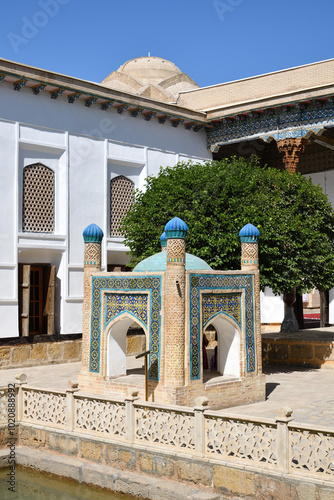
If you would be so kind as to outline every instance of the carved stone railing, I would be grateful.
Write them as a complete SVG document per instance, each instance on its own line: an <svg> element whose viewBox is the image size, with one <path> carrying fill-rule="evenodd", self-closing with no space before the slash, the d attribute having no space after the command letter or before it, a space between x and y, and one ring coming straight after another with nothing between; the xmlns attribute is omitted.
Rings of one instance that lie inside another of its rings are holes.
<svg viewBox="0 0 334 500"><path fill-rule="evenodd" d="M7 387L3 387L5 388L0 388L0 425L8 423L7 422L7 406L8 408L7 401L7 397L8 391Z"/></svg>
<svg viewBox="0 0 334 500"><path fill-rule="evenodd" d="M205 419L206 445L205 454L211 458L232 459L244 461L273 467L277 467L278 461L276 446L277 440L277 427L273 421L269 419L265 419L243 418L221 416L206 414Z"/></svg>
<svg viewBox="0 0 334 500"><path fill-rule="evenodd" d="M166 408L166 406L146 403L135 403L135 437L134 442L146 445L153 445L181 450L196 451L195 434L195 424L194 411L190 408L182 408L178 407Z"/></svg>
<svg viewBox="0 0 334 500"><path fill-rule="evenodd" d="M66 427L66 392L56 391L31 387L22 387L22 411L21 422L27 422L41 425L46 425L59 428Z"/></svg>
<svg viewBox="0 0 334 500"><path fill-rule="evenodd" d="M323 428L318 428L302 425L296 426L290 423L289 428L289 438L291 450L291 455L290 468L294 473L299 472L325 476L329 479L334 479L334 433L333 429Z"/></svg>
<svg viewBox="0 0 334 500"><path fill-rule="evenodd" d="M100 435L109 436L113 438L126 438L126 409L124 401L117 401L104 398L92 397L75 395L75 417L74 430L77 431Z"/></svg>
<svg viewBox="0 0 334 500"><path fill-rule="evenodd" d="M195 457L242 464L264 470L274 470L280 473L287 473L334 481L334 428L317 428L292 422L292 411L288 408L283 408L276 419L272 419L226 414L222 411L209 411L206 398L197 398L195 408L178 407L139 401L136 392L132 392L125 400L121 399L78 393L77 384L73 384L65 391L56 391L31 387L19 380L16 389L16 422L53 429L62 429L75 435L84 435L135 444L137 448L172 450L179 454L190 454ZM0 388L0 427L5 428L7 421L7 388Z"/></svg>

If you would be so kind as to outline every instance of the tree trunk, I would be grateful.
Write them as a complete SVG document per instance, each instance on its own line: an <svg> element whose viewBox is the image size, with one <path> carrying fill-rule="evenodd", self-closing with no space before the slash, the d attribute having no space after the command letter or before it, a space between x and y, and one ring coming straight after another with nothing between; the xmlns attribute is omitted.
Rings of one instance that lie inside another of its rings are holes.
<svg viewBox="0 0 334 500"><path fill-rule="evenodd" d="M281 332L287 333L291 333L299 330L299 326L297 320L295 316L293 304L295 303L296 299L296 291L295 286L291 291L283 294L283 298L285 305L285 316L281 325Z"/></svg>
<svg viewBox="0 0 334 500"><path fill-rule="evenodd" d="M320 326L321 328L326 327L329 325L329 292L327 291L319 291L320 295Z"/></svg>
<svg viewBox="0 0 334 500"><path fill-rule="evenodd" d="M305 329L304 328L303 308L303 306L302 295L296 293L296 300L293 306L294 308L294 312L299 326L299 330Z"/></svg>

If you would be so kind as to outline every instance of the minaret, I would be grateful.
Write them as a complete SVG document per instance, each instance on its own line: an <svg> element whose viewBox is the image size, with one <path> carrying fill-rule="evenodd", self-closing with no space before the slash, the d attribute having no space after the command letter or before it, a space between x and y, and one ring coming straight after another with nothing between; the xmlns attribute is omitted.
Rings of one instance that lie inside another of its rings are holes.
<svg viewBox="0 0 334 500"><path fill-rule="evenodd" d="M259 266L258 249L258 242L260 234L259 230L253 225L249 223L240 230L239 235L241 242L241 270L258 270Z"/></svg>
<svg viewBox="0 0 334 500"><path fill-rule="evenodd" d="M89 372L90 341L91 297L91 275L96 273L101 272L101 245L103 237L103 232L101 228L95 224L91 224L83 231L84 245L84 289L83 312L83 326L82 349L82 354L81 371Z"/></svg>
<svg viewBox="0 0 334 500"><path fill-rule="evenodd" d="M259 267L258 244L260 233L258 229L253 225L249 223L240 230L239 235L241 242L241 270L245 272L250 271L255 271L254 282L254 293L255 315L255 329L257 357L257 372L259 375L262 371L262 353L261 330L260 294L260 280Z"/></svg>
<svg viewBox="0 0 334 500"><path fill-rule="evenodd" d="M162 252L167 251L167 239L165 231L161 234L160 238L161 248L161 250Z"/></svg>
<svg viewBox="0 0 334 500"><path fill-rule="evenodd" d="M188 228L186 224L176 216L166 224L165 230L167 241L167 269L165 277L165 381L164 379L165 386L172 387L179 387L184 385L185 381L185 239Z"/></svg>

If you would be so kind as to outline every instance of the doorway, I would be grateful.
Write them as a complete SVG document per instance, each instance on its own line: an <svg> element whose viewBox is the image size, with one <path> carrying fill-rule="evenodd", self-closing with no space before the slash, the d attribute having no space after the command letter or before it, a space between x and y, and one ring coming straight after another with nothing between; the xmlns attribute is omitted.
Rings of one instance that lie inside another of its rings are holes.
<svg viewBox="0 0 334 500"><path fill-rule="evenodd" d="M241 374L240 357L241 359L240 346L240 331L238 326L231 319L226 319L226 315L222 314L218 314L208 323L205 326L207 334L211 331L211 340L208 345L208 362L210 371L205 372L204 382L216 376L221 376L239 378Z"/></svg>
<svg viewBox="0 0 334 500"><path fill-rule="evenodd" d="M136 360L134 355L128 355L127 348L127 341L129 337L129 333L136 325L136 330L141 332L145 337L144 345L142 345L141 352L145 351L147 346L147 338L146 333L142 325L137 322L131 314L123 313L111 324L107 334L106 374L107 378L116 378L127 375L136 373L138 376L138 369L142 368L144 359Z"/></svg>
<svg viewBox="0 0 334 500"><path fill-rule="evenodd" d="M19 281L20 295L19 308L19 317L20 335L25 337L30 336L44 334L52 335L55 334L55 290L56 266L41 264L21 264L19 267Z"/></svg>

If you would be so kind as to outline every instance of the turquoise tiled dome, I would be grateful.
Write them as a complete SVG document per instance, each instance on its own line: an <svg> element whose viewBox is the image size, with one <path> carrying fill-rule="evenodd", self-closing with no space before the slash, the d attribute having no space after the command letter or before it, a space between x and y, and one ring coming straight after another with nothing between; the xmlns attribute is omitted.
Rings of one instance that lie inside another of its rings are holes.
<svg viewBox="0 0 334 500"><path fill-rule="evenodd" d="M90 242L101 242L103 237L103 232L101 228L95 224L93 223L86 227L83 233L84 243Z"/></svg>
<svg viewBox="0 0 334 500"><path fill-rule="evenodd" d="M260 233L258 229L253 225L249 223L246 225L240 230L239 235L241 242L257 242L259 239Z"/></svg>
<svg viewBox="0 0 334 500"><path fill-rule="evenodd" d="M166 238L180 238L184 239L188 230L188 228L185 222L181 219L177 217L175 217L169 221L166 225L165 228Z"/></svg>
<svg viewBox="0 0 334 500"><path fill-rule="evenodd" d="M137 265L133 270L133 272L158 271L167 271L167 253L168 252L164 251L153 255L145 259L139 263ZM203 260L191 254L186 253L185 264L185 270L211 270L212 268Z"/></svg>

